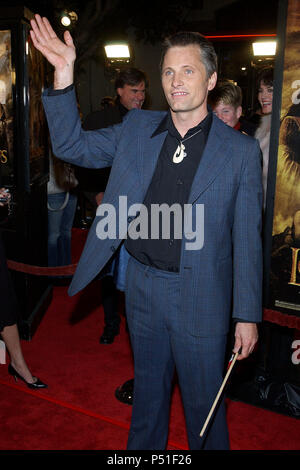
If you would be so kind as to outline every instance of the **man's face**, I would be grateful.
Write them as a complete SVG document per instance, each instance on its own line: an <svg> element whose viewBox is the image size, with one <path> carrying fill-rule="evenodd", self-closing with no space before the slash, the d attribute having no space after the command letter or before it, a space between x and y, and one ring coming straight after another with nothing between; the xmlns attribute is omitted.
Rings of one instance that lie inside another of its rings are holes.
<svg viewBox="0 0 300 470"><path fill-rule="evenodd" d="M120 98L120 101L123 106L129 110L134 109L141 109L145 99L145 85L144 80L138 84L133 86L126 84L121 88L117 88L117 92Z"/></svg>
<svg viewBox="0 0 300 470"><path fill-rule="evenodd" d="M179 112L194 112L206 115L207 111L207 97L208 91L214 88L218 76L214 72L211 77L207 78L206 70L201 58L201 53L198 46L194 45L176 46L169 49L165 55L162 70L162 85L166 98L171 109L174 113Z"/></svg>
<svg viewBox="0 0 300 470"><path fill-rule="evenodd" d="M220 119L225 123L231 127L234 127L237 123L241 115L242 111L241 105L236 108L234 106L226 104L222 101L221 101L215 106L213 106L213 110L216 115Z"/></svg>

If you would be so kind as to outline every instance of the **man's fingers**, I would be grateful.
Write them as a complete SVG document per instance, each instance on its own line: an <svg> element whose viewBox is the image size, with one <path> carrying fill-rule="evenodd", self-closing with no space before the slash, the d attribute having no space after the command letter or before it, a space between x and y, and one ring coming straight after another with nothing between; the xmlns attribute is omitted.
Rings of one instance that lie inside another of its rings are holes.
<svg viewBox="0 0 300 470"><path fill-rule="evenodd" d="M73 40L71 35L69 31L67 29L64 33L64 39L68 47L69 46L73 46Z"/></svg>
<svg viewBox="0 0 300 470"><path fill-rule="evenodd" d="M241 338L236 338L236 340L233 351L235 353L239 351L240 348L240 353L238 357L238 360L241 360L247 358L253 352L256 343L253 343L253 341L248 342L246 341L242 342Z"/></svg>
<svg viewBox="0 0 300 470"><path fill-rule="evenodd" d="M30 21L30 22L32 29L30 32L33 37L34 35L34 37L37 43L38 39L39 31L36 21L33 19L31 20Z"/></svg>
<svg viewBox="0 0 300 470"><path fill-rule="evenodd" d="M35 16L36 22L39 32L40 36L42 37L44 41L49 41L51 38L43 18L41 18L41 16L37 14Z"/></svg>
<svg viewBox="0 0 300 470"><path fill-rule="evenodd" d="M33 19L30 21L32 29L34 32L36 40L39 41L43 39L42 36L39 26L36 20L34 19Z"/></svg>
<svg viewBox="0 0 300 470"><path fill-rule="evenodd" d="M56 34L52 28L46 17L42 19L39 15L35 15L35 19L32 19L30 23L32 28L31 35L34 44L37 48L42 46L46 47L51 48L51 41L58 39Z"/></svg>
<svg viewBox="0 0 300 470"><path fill-rule="evenodd" d="M237 337L234 345L233 352L234 354L239 353L237 359L238 360L242 360L249 356L250 352L249 353L250 349L247 345L243 344L242 343L242 339L239 337Z"/></svg>
<svg viewBox="0 0 300 470"><path fill-rule="evenodd" d="M35 47L39 50L40 46L39 42L38 41L35 33L34 30L30 30L30 35L33 43Z"/></svg>
<svg viewBox="0 0 300 470"><path fill-rule="evenodd" d="M238 322L236 325L235 338L235 342L233 352L237 352L241 348L240 353L238 357L238 361L247 358L252 353L257 342L258 338L257 326L255 324L247 323L242 323Z"/></svg>
<svg viewBox="0 0 300 470"><path fill-rule="evenodd" d="M30 32L33 44L55 68L61 70L73 63L76 57L74 44L70 33L65 31L65 42L58 38L47 18L42 18L37 13L31 21L32 30Z"/></svg>
<svg viewBox="0 0 300 470"><path fill-rule="evenodd" d="M47 48L47 47L42 44L37 38L35 33L32 29L30 32L30 33L33 44L37 50L41 52L43 55L49 59L50 50L49 52Z"/></svg>
<svg viewBox="0 0 300 470"><path fill-rule="evenodd" d="M42 21L48 33L49 37L49 38L54 39L58 38L50 23L46 17L43 17Z"/></svg>
<svg viewBox="0 0 300 470"><path fill-rule="evenodd" d="M250 353L249 354L249 350L248 348L244 346L241 351L237 359L240 360L242 360L248 357Z"/></svg>
<svg viewBox="0 0 300 470"><path fill-rule="evenodd" d="M241 341L239 337L236 337L235 340L234 349L233 347L233 352L234 354L240 351L241 347L242 346Z"/></svg>

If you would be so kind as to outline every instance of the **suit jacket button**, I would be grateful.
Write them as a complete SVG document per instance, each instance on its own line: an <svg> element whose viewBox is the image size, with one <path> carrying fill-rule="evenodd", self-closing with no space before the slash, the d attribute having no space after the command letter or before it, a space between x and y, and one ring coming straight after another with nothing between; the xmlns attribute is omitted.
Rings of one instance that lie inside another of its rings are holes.
<svg viewBox="0 0 300 470"><path fill-rule="evenodd" d="M115 252L116 248L113 246L110 247L110 248L112 252Z"/></svg>

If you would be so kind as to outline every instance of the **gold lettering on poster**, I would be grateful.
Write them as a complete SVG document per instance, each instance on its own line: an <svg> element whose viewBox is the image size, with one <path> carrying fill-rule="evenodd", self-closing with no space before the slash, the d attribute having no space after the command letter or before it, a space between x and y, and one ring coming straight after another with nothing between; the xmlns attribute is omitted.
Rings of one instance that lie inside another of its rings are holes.
<svg viewBox="0 0 300 470"><path fill-rule="evenodd" d="M8 162L7 151L8 150L0 150L0 162L4 164L6 164Z"/></svg>
<svg viewBox="0 0 300 470"><path fill-rule="evenodd" d="M300 271L300 262L298 262L298 255L300 248L297 248L291 247L292 253L292 262L291 275L289 284L300 286L300 283L298 283L296 282L297 278L297 273L299 273Z"/></svg>

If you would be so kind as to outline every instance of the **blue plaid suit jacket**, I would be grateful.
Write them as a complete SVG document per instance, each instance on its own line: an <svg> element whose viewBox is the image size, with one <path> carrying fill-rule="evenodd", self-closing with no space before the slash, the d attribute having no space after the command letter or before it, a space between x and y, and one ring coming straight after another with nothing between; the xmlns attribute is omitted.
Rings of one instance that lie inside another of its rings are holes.
<svg viewBox="0 0 300 470"><path fill-rule="evenodd" d="M210 335L227 333L231 316L253 322L260 322L262 313L262 261L261 228L262 200L261 155L259 146L256 140L230 128L214 116L207 143L195 176L188 201L194 210L197 204L204 204L204 244L201 250L186 250L186 242L191 241L183 237L180 269L182 296L182 313L186 318L186 328L195 335ZM105 129L94 131L83 131L78 114L74 90L58 96L49 96L46 89L43 98L54 153L57 157L80 166L95 168L112 166L110 177L102 203L110 203L115 207L118 233L119 207L119 195L127 196L127 205L142 203L153 174L166 134L152 135L165 115L164 112L133 110L128 113L122 123ZM126 235L128 226L120 227L120 238L100 240L95 231L100 217L96 217L89 233L86 244L68 292L73 296L95 278L108 262Z"/></svg>

